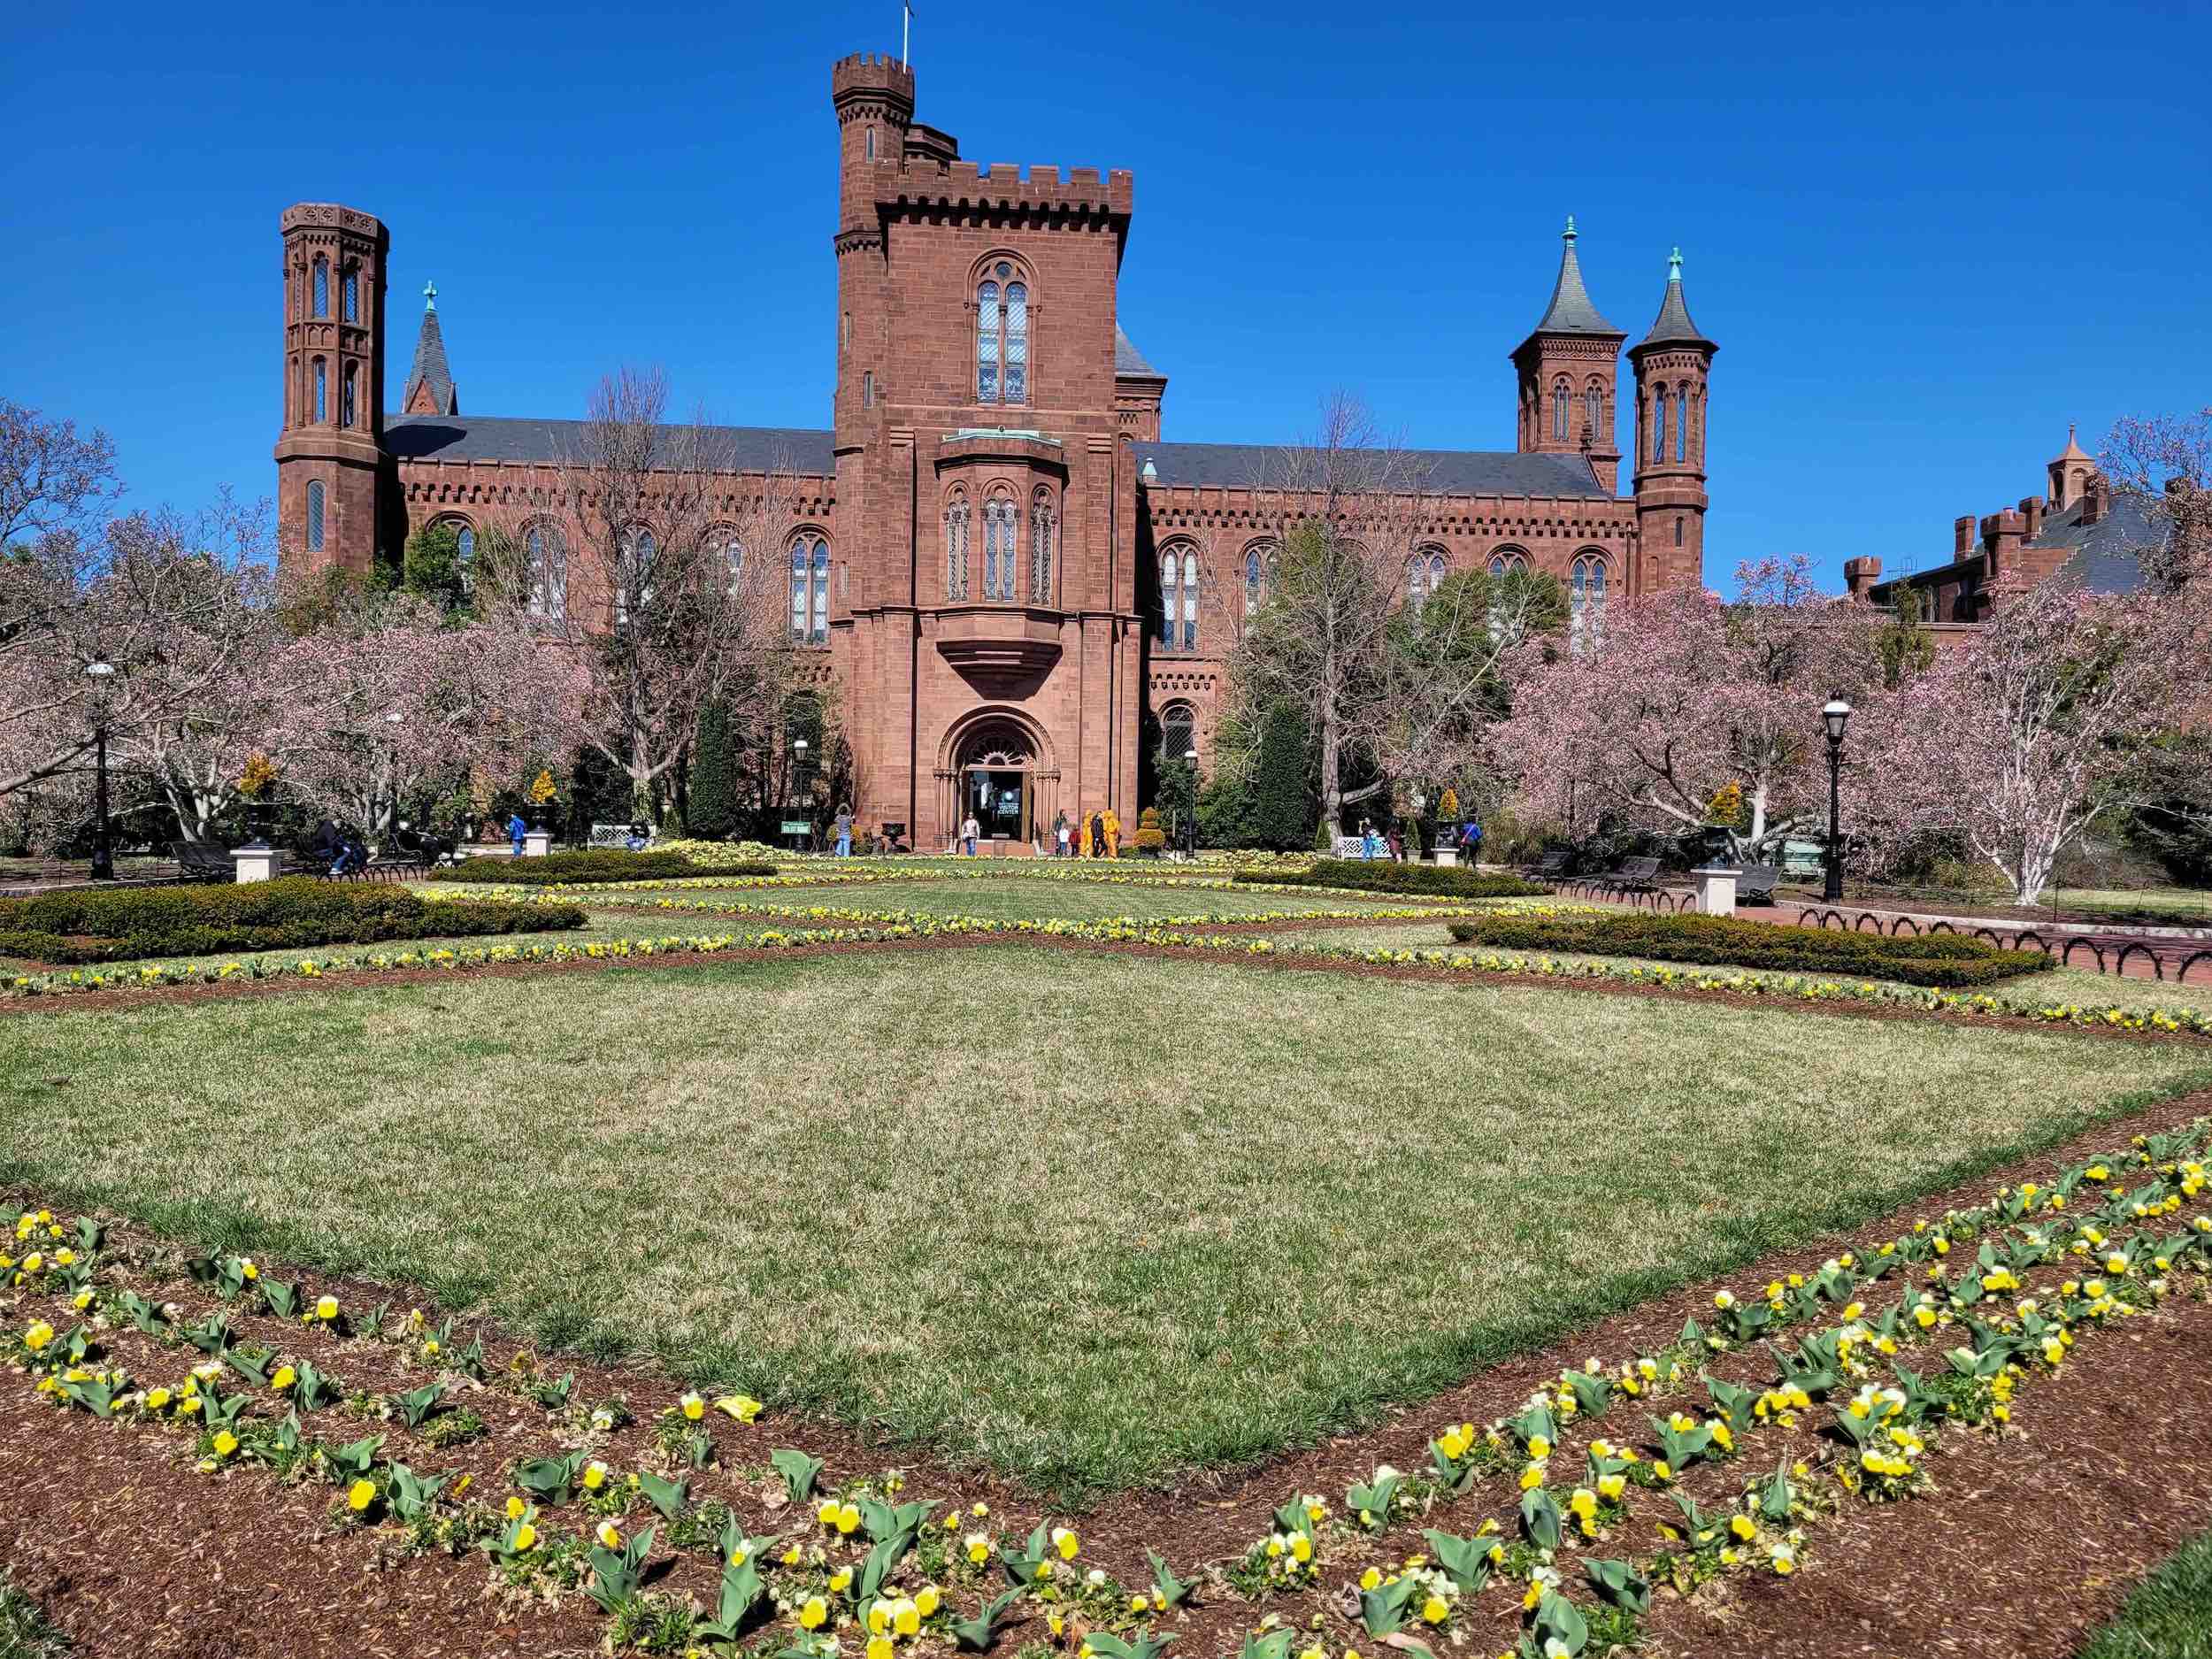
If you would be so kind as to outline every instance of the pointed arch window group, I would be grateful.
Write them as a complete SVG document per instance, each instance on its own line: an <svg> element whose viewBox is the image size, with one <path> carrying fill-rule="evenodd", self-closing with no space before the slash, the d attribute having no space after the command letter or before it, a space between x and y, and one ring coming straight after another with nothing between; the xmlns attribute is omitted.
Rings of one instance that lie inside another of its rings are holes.
<svg viewBox="0 0 2212 1659"><path fill-rule="evenodd" d="M790 635L794 643L823 644L827 642L830 598L830 555L826 541L816 532L803 532L793 541L790 557Z"/></svg>
<svg viewBox="0 0 2212 1659"><path fill-rule="evenodd" d="M1571 565L1570 584L1570 620L1571 645L1576 649L1596 640L1601 633L1608 584L1608 562L1602 554L1591 549L1577 555Z"/></svg>
<svg viewBox="0 0 2212 1659"><path fill-rule="evenodd" d="M1021 597L1020 506L1010 488L1002 484L990 487L979 510L972 509L965 488L956 486L949 495L942 514L947 600L960 603L974 597L995 603L1012 603ZM1056 502L1050 488L1041 486L1033 490L1028 514L1027 602L1045 606L1054 603L1055 564L1059 547ZM979 534L982 547L978 560L972 541ZM979 593L973 586L979 573Z"/></svg>
<svg viewBox="0 0 2212 1659"><path fill-rule="evenodd" d="M976 382L978 401L982 403L1025 404L1029 388L1030 289L1025 273L1010 260L1000 258L987 266L976 289Z"/></svg>
<svg viewBox="0 0 2212 1659"><path fill-rule="evenodd" d="M1448 560L1441 549L1423 549L1417 551L1408 563L1407 602L1416 611L1419 611L1442 581L1448 572Z"/></svg>
<svg viewBox="0 0 2212 1659"><path fill-rule="evenodd" d="M1161 556L1162 615L1160 627L1160 642L1163 649L1187 652L1197 649L1200 574L1198 556L1195 548L1183 544L1168 548Z"/></svg>
<svg viewBox="0 0 2212 1659"><path fill-rule="evenodd" d="M527 611L532 617L549 621L565 618L568 551L561 531L553 524L537 520L526 527L523 538L526 568L528 583Z"/></svg>
<svg viewBox="0 0 2212 1659"><path fill-rule="evenodd" d="M1256 614L1272 595L1279 571L1280 549L1273 542L1261 542L1247 549L1244 562L1245 613L1248 617Z"/></svg>

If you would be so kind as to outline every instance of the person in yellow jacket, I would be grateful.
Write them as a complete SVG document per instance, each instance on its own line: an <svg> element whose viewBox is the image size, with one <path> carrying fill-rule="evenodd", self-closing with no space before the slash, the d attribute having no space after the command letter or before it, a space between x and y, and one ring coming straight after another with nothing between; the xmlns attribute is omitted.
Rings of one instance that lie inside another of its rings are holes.
<svg viewBox="0 0 2212 1659"><path fill-rule="evenodd" d="M1111 809L1108 807L1102 814L1103 834L1106 845L1106 856L1110 859L1118 858L1120 826L1118 817Z"/></svg>

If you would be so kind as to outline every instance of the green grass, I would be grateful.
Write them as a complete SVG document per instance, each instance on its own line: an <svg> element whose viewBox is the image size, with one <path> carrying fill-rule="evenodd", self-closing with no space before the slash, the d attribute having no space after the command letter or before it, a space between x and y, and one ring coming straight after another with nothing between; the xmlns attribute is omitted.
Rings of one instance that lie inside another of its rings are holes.
<svg viewBox="0 0 2212 1659"><path fill-rule="evenodd" d="M1426 986L1004 947L447 982L11 1019L0 1066L0 1171L63 1203L104 1202L177 1234L415 1281L457 1305L477 1300L546 1343L649 1347L680 1373L934 1443L1070 1494L1113 1488L1310 1440L1587 1319L1816 1231L1849 1224L2021 1146L2060 1137L2140 1094L2208 1079L2189 1050L1492 986Z"/></svg>
<svg viewBox="0 0 2212 1659"><path fill-rule="evenodd" d="M66 1636L48 1622L36 1602L16 1588L5 1566L0 1564L0 1659L64 1659L72 1645Z"/></svg>
<svg viewBox="0 0 2212 1659"><path fill-rule="evenodd" d="M2212 1659L2212 1532L2207 1532L2179 1550L2163 1568L2131 1594L2116 1619L2094 1636L2078 1659Z"/></svg>
<svg viewBox="0 0 2212 1659"><path fill-rule="evenodd" d="M720 889L692 886L632 895L644 903L663 897L766 908L818 906L872 910L902 910L994 918L1059 918L1084 920L1125 917L1149 919L1193 915L1264 917L1316 912L1406 910L1417 900L1310 890L1282 894L1256 893L1228 887L1131 885L1010 876L977 879L895 880L844 886L778 889Z"/></svg>
<svg viewBox="0 0 2212 1659"><path fill-rule="evenodd" d="M1980 988L2001 1000L2032 1001L2042 1006L2072 1003L2094 1009L2212 1008L2212 979L2196 970L2188 985L2101 974L2082 968L2062 968ZM1379 922L1374 925L1286 930L1272 936L1276 944L1302 944L1350 950L1471 949L1456 944L1442 923ZM1731 968L1578 953L1497 952L1502 955L1547 955L1563 964L1605 963L1696 974L1727 974Z"/></svg>

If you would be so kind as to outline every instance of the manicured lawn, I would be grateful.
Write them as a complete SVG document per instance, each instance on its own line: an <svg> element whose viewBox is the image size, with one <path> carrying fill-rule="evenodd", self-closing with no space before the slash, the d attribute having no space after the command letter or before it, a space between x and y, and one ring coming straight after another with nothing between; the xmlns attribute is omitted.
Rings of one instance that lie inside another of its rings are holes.
<svg viewBox="0 0 2212 1659"><path fill-rule="evenodd" d="M646 1343L680 1371L940 1444L1069 1492L1111 1488L1314 1438L1594 1314L1882 1208L2008 1148L2064 1133L2139 1092L2205 1079L2203 1057L2185 1049L1489 986L1428 986L1005 946L368 988L8 1019L0 1065L0 1171L64 1202L103 1202L181 1234L411 1279L463 1303L476 1298L546 1342Z"/></svg>
<svg viewBox="0 0 2212 1659"><path fill-rule="evenodd" d="M2079 1659L2212 1659L2212 1533L2206 1533L2177 1553L2161 1571L2135 1591L2115 1622L2098 1633L2082 1652Z"/></svg>
<svg viewBox="0 0 2212 1659"><path fill-rule="evenodd" d="M1197 916L1266 916L1317 912L1405 910L1418 901L1306 889L1276 895L1227 887L1126 885L1084 880L994 876L986 878L910 880L776 889L721 889L693 886L629 895L645 904L661 897L765 908L819 906L873 910L902 910L995 918L1087 919L1129 917L1143 919Z"/></svg>
<svg viewBox="0 0 2212 1659"><path fill-rule="evenodd" d="M2101 1009L2202 1008L2212 1006L2212 978L2200 978L2200 968L2187 985L2110 975L2074 968L2024 976L1986 987L1989 994L2005 1001L2024 1001L2044 1005L2068 1003ZM1340 949L1461 950L1442 923L1379 922L1372 925L1283 931L1271 936L1278 945L1304 944ZM1665 969L1679 973L1727 973L1728 968L1571 953L1499 952L1504 955L1548 955L1563 964L1600 962Z"/></svg>

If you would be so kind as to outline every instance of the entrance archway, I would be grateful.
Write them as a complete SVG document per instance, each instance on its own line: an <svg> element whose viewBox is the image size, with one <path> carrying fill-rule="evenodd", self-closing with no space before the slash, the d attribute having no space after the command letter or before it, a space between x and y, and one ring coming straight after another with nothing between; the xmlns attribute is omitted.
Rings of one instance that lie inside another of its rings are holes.
<svg viewBox="0 0 2212 1659"><path fill-rule="evenodd" d="M952 775L955 799L952 822L956 826L972 814L985 840L1030 842L1035 834L1037 775L1040 769L1034 744L1028 733L1011 720L987 720L963 737L956 750Z"/></svg>

